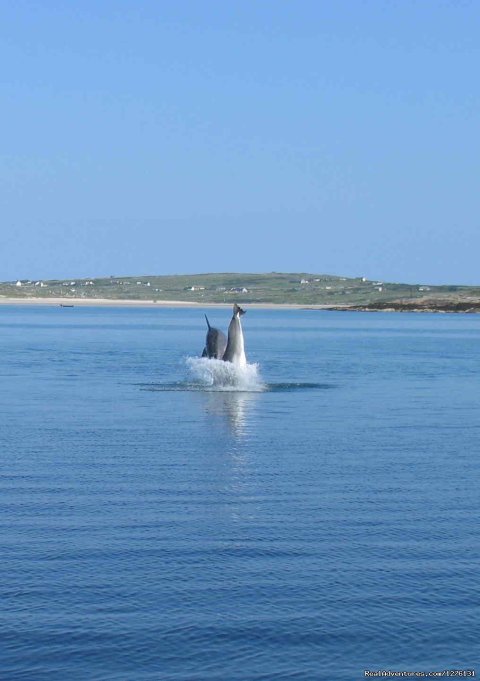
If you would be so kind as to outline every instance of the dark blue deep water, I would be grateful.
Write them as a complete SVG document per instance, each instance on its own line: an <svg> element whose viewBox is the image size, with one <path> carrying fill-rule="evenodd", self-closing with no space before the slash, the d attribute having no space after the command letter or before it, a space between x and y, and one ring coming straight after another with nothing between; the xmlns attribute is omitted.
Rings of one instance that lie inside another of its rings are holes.
<svg viewBox="0 0 480 681"><path fill-rule="evenodd" d="M248 358L258 363L264 392L211 391L191 384L185 358L201 352L206 327L201 310L4 307L0 308L0 459L0 680L5 681L206 681L355 680L364 678L364 670L434 670L475 668L479 655L480 316L249 310L244 322ZM226 328L229 310L209 310L211 321Z"/></svg>

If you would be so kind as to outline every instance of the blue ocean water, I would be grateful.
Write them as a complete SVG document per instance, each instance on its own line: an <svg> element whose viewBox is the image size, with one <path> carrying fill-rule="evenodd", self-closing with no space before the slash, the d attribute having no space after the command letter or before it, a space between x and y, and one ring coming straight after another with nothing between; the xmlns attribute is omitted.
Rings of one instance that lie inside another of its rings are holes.
<svg viewBox="0 0 480 681"><path fill-rule="evenodd" d="M127 309L0 306L0 511L0 680L5 681L137 681L162 679L176 681L354 680L364 678L364 670L416 670L473 669L478 661L480 633L478 612L480 400L479 383L480 316L249 310L244 320L248 361L258 364L257 382L247 390L216 390L192 371L190 357L201 353L206 328L201 309ZM208 310L212 323L227 328L229 310Z"/></svg>

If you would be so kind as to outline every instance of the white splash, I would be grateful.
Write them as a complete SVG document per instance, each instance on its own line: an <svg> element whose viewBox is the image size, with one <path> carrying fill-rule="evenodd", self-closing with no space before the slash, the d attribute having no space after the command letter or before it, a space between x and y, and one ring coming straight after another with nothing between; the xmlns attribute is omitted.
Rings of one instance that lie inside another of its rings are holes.
<svg viewBox="0 0 480 681"><path fill-rule="evenodd" d="M261 392L265 390L265 386L260 378L257 364L238 365L221 360L204 358L188 357L186 361L187 368L193 380L207 390L230 391Z"/></svg>

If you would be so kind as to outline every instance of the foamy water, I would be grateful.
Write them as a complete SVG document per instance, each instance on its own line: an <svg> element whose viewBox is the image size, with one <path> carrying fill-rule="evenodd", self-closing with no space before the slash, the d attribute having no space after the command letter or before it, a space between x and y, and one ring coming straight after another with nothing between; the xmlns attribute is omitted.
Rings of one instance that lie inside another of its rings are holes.
<svg viewBox="0 0 480 681"><path fill-rule="evenodd" d="M259 372L258 364L248 364L241 366L221 360L205 358L189 357L186 360L186 364L189 375L193 381L208 390L261 392L265 390L266 386L262 381Z"/></svg>

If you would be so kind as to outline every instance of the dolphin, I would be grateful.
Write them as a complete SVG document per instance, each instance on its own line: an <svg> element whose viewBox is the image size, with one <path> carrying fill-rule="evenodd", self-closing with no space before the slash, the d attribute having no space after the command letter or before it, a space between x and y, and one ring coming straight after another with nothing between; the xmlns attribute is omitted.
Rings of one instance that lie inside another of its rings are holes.
<svg viewBox="0 0 480 681"><path fill-rule="evenodd" d="M211 326L206 315L205 316L208 328L205 347L202 354L202 357L212 358L222 360L227 344L227 338L223 332Z"/></svg>
<svg viewBox="0 0 480 681"><path fill-rule="evenodd" d="M228 328L228 342L222 360L230 362L239 366L245 366L247 363L244 347L244 340L240 317L245 314L245 311L235 303L233 309L233 315Z"/></svg>

